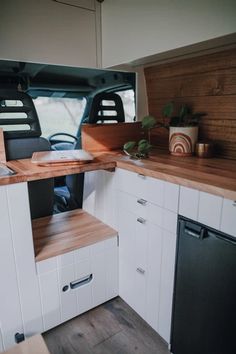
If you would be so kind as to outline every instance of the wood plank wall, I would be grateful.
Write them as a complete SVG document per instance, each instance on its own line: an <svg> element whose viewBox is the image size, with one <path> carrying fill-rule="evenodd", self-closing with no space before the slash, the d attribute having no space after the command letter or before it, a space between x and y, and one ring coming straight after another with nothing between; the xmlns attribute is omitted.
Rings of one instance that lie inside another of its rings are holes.
<svg viewBox="0 0 236 354"><path fill-rule="evenodd" d="M195 111L205 112L208 114L202 118L200 124L200 139L210 140L216 142L217 151L217 155L229 159L236 159L236 49L226 51L178 61L170 63L152 66L145 68L145 74L147 89L149 113L162 121L161 112L162 108L167 102L172 101L176 102L177 106L187 102ZM152 144L160 146L167 147L168 143L168 131L165 129L154 129L152 136Z"/></svg>

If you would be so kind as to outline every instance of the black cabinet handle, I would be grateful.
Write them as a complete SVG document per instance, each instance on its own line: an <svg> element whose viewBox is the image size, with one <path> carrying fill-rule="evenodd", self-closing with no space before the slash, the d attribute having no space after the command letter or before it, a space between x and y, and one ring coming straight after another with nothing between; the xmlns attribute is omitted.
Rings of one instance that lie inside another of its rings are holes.
<svg viewBox="0 0 236 354"><path fill-rule="evenodd" d="M205 238L206 236L206 229L204 228L202 228L198 231L191 229L187 227L185 227L184 232L186 235L201 239Z"/></svg>
<svg viewBox="0 0 236 354"><path fill-rule="evenodd" d="M87 284L91 282L93 278L93 274L91 274L89 275L79 279L72 282L70 282L70 287L71 289L75 289L83 285Z"/></svg>

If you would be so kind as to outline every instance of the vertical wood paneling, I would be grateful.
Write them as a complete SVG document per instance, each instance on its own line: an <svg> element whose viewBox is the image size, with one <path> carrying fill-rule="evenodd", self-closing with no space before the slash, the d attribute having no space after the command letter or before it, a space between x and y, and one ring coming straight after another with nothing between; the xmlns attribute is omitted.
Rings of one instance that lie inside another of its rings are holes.
<svg viewBox="0 0 236 354"><path fill-rule="evenodd" d="M194 111L198 111L208 113L200 121L199 139L215 141L217 154L220 156L231 159L236 159L236 49L221 52L189 59L181 60L174 62L145 68L145 76L146 80L149 110L149 114L154 115L161 122L162 118L161 112L164 105L170 101L174 101L177 107L184 103L186 103L192 107ZM165 129L154 129L152 136L152 144L168 148L168 131Z"/></svg>

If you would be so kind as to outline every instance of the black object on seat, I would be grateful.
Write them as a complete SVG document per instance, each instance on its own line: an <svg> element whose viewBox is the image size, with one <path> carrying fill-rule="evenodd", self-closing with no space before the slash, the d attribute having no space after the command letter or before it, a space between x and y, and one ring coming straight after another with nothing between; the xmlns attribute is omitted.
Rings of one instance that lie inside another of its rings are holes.
<svg viewBox="0 0 236 354"><path fill-rule="evenodd" d="M7 161L8 160L27 158L31 158L33 152L43 151L47 151L51 150L49 142L45 139L41 137L41 130L37 114L34 105L30 96L22 92L7 90L0 90L0 113L4 113L4 117L0 117L0 126L4 128L12 126L12 130L4 131L6 154ZM53 213L54 191L54 178L47 179L28 182L28 187L31 215L32 219L54 214ZM25 129L25 124L29 128L27 129L18 130L17 126L20 128L22 124ZM13 106L10 102L14 101L20 103ZM24 117L22 118L18 115L23 113ZM14 117L17 113L18 118Z"/></svg>
<svg viewBox="0 0 236 354"><path fill-rule="evenodd" d="M97 123L99 121L110 121L125 122L125 117L124 112L123 103L120 96L118 95L119 94L102 92L98 94L94 97L92 101L88 119L88 123L93 124ZM108 105L102 101L111 101L113 105ZM115 113L114 115L112 114L106 114L106 112L111 112L111 111Z"/></svg>

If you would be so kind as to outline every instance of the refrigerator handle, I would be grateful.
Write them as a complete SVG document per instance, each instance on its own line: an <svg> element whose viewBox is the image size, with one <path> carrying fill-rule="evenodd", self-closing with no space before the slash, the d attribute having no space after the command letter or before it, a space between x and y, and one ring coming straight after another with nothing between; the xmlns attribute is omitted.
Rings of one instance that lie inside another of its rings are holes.
<svg viewBox="0 0 236 354"><path fill-rule="evenodd" d="M203 227L198 231L192 229L187 226L185 226L184 231L185 234L189 236L196 237L194 238L202 239L206 237L207 236L206 229Z"/></svg>

